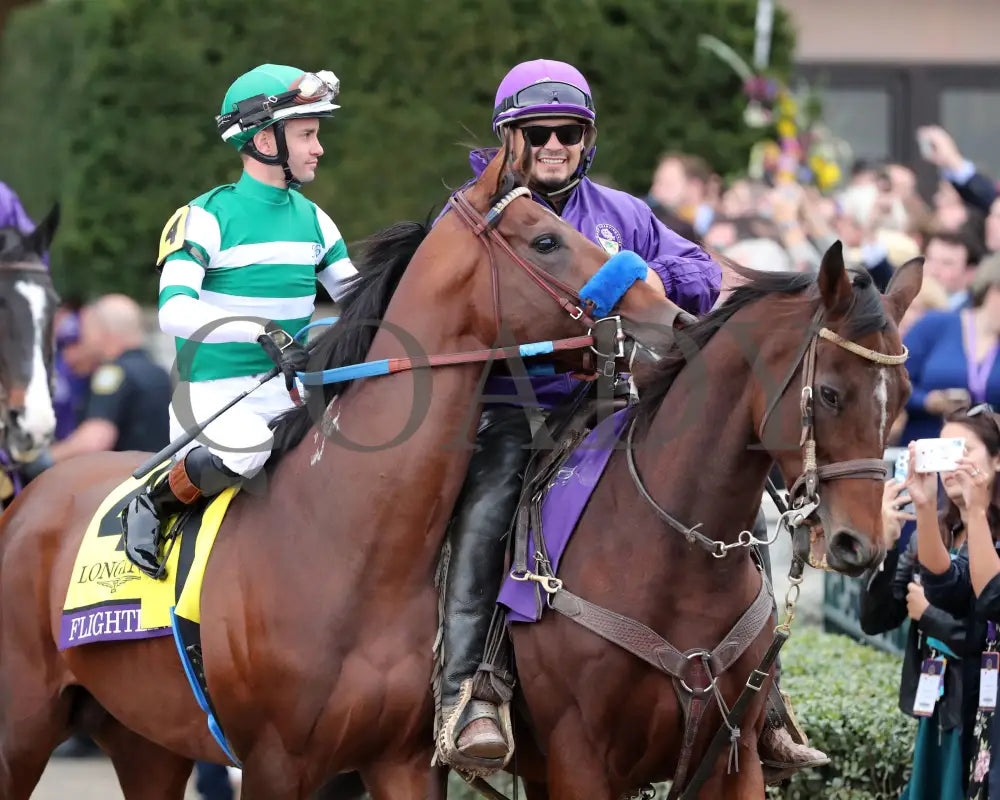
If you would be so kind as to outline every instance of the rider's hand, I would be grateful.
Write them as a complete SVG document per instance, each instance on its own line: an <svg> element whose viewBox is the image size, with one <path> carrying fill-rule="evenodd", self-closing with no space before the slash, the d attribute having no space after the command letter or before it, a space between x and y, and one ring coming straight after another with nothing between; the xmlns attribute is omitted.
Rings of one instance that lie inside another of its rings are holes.
<svg viewBox="0 0 1000 800"><path fill-rule="evenodd" d="M256 339L284 376L287 390L292 390L297 372L303 371L307 368L309 356L308 351L274 321L270 321L264 326L263 333Z"/></svg>

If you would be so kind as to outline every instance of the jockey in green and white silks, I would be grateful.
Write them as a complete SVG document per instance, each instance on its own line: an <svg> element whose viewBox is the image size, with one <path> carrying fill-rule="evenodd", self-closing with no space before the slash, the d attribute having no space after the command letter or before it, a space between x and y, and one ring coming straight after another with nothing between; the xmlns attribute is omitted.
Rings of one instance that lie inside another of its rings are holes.
<svg viewBox="0 0 1000 800"><path fill-rule="evenodd" d="M170 409L171 435L174 439L253 385L274 365L281 367L285 380L273 379L217 419L182 453L169 472L152 482L123 512L127 556L150 575L162 575L159 552L161 521L204 495L211 495L254 476L268 459L273 439L268 423L293 405L289 395L294 372L305 367L306 351L291 338L311 320L318 280L336 301L344 293L344 282L356 274L338 228L326 213L296 190L298 186L313 179L322 148L318 141L319 118L332 115L339 82L331 72L307 73L293 67L264 64L239 77L227 91L217 123L221 137L239 150L245 168L237 183L216 187L177 210L163 229L158 260L160 269L159 320L161 329L176 339L179 380Z"/></svg>

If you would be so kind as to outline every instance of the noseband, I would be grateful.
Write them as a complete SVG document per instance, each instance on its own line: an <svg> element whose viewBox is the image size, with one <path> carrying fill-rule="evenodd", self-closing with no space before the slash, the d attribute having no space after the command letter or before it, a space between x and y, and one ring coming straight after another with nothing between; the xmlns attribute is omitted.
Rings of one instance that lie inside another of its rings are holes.
<svg viewBox="0 0 1000 800"><path fill-rule="evenodd" d="M775 538L783 524L791 530L804 525L807 519L820 505L819 484L824 481L852 478L859 478L883 481L888 473L883 459L854 459L817 466L814 426L815 420L813 400L816 362L819 340L823 339L867 360L881 365L896 366L904 364L908 356L907 347L898 355L880 353L843 338L828 328L821 326L823 312L821 308L812 319L813 332L806 341L767 408L761 422L758 438L762 441L767 422L798 371L802 367L802 386L800 395L801 429L799 446L802 450L803 469L790 490L791 506L775 529ZM636 464L633 451L634 419L628 429L626 453L630 473L640 494L652 507L660 518L682 534L692 543L698 543L715 556L722 559L733 548L772 544L774 539L758 540L751 531L743 530L733 544L711 539L698 531L702 523L689 527L675 519L654 500L645 486Z"/></svg>

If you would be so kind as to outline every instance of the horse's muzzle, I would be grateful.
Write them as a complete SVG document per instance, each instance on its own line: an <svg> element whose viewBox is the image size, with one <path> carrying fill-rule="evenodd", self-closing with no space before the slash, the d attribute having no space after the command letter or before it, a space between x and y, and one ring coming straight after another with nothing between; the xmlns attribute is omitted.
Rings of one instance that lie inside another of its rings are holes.
<svg viewBox="0 0 1000 800"><path fill-rule="evenodd" d="M881 556L879 549L867 543L863 537L848 529L841 529L829 537L827 547L827 562L830 567L838 571L853 577L857 577L874 564Z"/></svg>

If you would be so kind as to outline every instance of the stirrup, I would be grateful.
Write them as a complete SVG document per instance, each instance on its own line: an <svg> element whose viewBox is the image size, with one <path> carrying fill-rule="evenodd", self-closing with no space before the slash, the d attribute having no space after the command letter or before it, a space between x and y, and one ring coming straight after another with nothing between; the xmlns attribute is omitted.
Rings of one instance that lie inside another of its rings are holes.
<svg viewBox="0 0 1000 800"><path fill-rule="evenodd" d="M506 766L514 752L514 741L509 702L505 702L498 707L472 698L472 678L462 681L459 698L455 706L442 712L443 718L435 744L435 754L431 764L443 763L462 774L477 777L487 777ZM485 716L494 719L507 746L506 753L499 758L481 758L464 754L458 749L457 738L466 725Z"/></svg>

